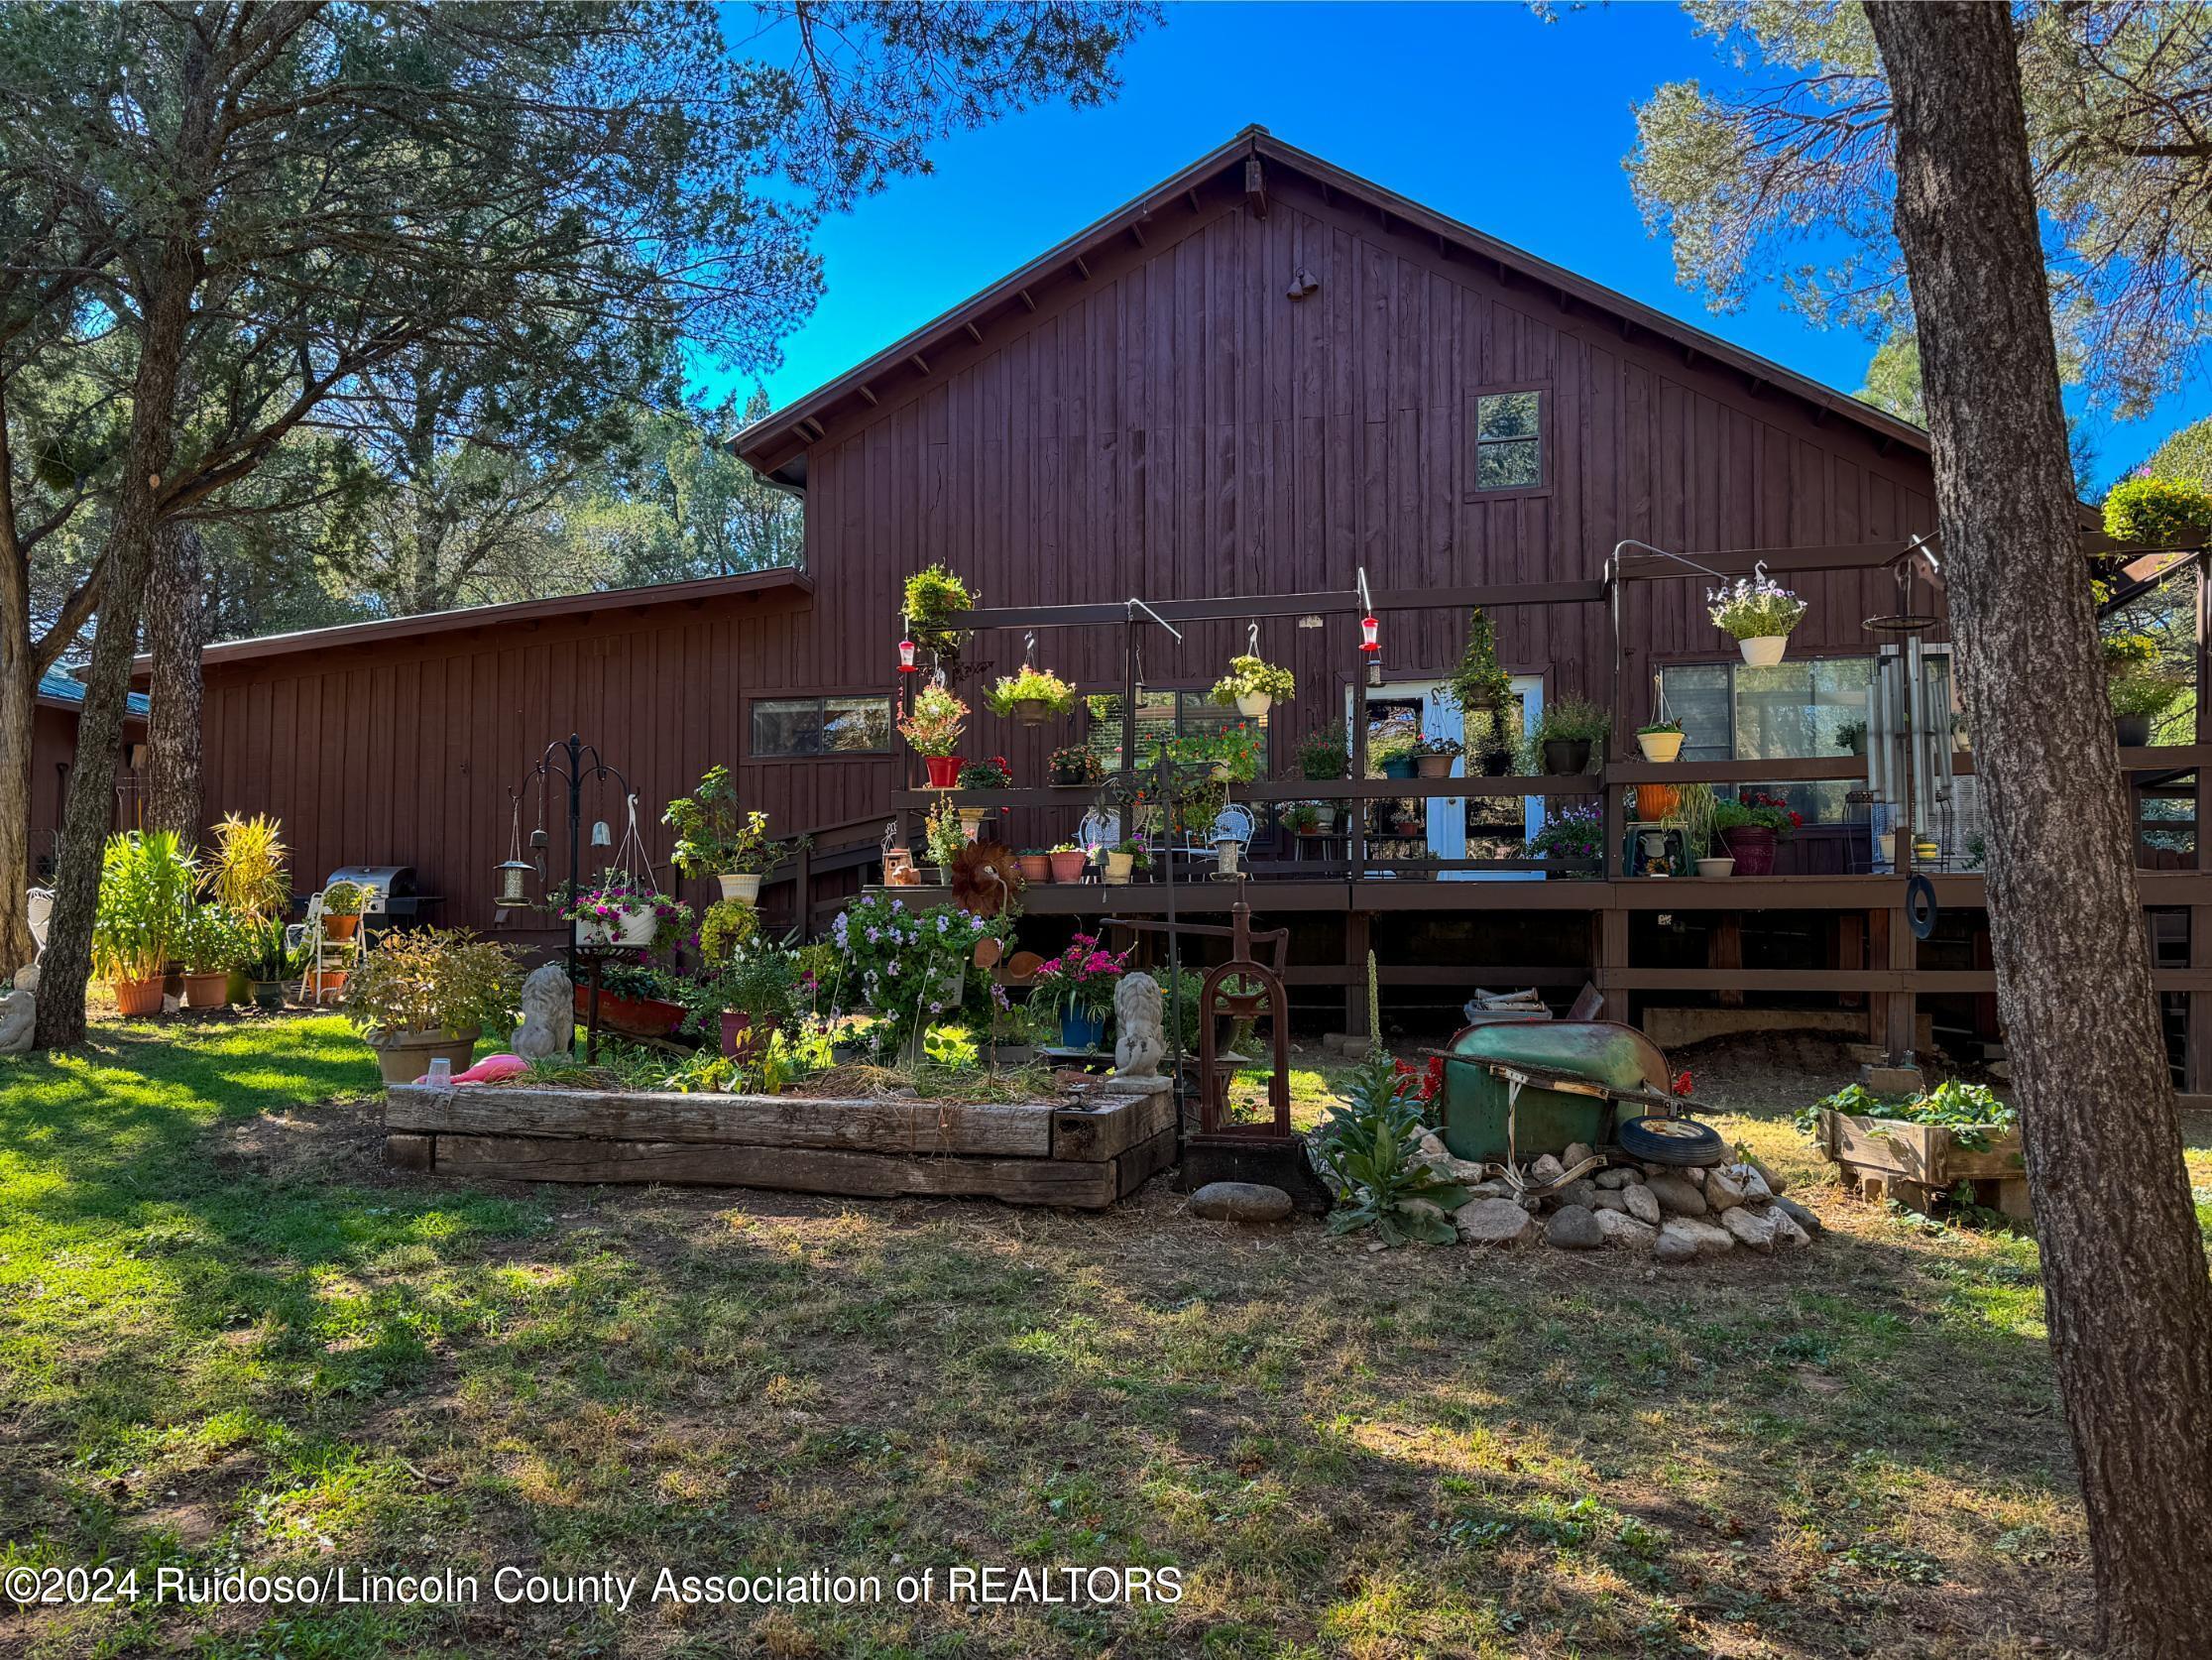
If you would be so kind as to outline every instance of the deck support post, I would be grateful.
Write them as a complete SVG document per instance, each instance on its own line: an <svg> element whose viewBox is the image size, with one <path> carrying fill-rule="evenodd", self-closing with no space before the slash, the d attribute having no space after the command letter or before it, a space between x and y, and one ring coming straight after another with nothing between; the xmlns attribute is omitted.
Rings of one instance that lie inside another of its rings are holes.
<svg viewBox="0 0 2212 1660"><path fill-rule="evenodd" d="M1630 913L1624 909L1606 908L1595 912L1598 930L1597 988L1605 995L1605 1018L1627 1023L1630 1018L1628 991L1617 984L1617 971L1625 971L1630 965Z"/></svg>
<svg viewBox="0 0 2212 1660"><path fill-rule="evenodd" d="M1371 942L1371 915L1366 911L1352 910L1346 913L1344 928L1345 945L1344 954L1349 977L1344 988L1343 1030L1353 1036L1380 1037L1370 1027L1366 988L1365 965Z"/></svg>
<svg viewBox="0 0 2212 1660"><path fill-rule="evenodd" d="M1718 914L1708 935L1708 963L1714 969L1740 972L1744 966L1741 912L1725 911ZM1744 991L1739 986L1718 991L1717 1002L1723 1008L1740 1008L1744 1006Z"/></svg>
<svg viewBox="0 0 2212 1660"><path fill-rule="evenodd" d="M1882 1020L1882 1031L1877 1040L1884 1046L1888 1065L1903 1066L1916 1043L1917 996L1911 985L1918 966L1918 942L1903 908L1893 908L1871 913L1872 935L1884 954L1884 966L1904 976L1904 989L1880 995L1877 1005Z"/></svg>

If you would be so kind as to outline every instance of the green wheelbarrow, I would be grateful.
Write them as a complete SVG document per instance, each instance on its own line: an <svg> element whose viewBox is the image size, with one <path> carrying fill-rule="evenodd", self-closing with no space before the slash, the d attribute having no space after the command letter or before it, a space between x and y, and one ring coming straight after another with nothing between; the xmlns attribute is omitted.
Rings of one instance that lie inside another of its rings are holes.
<svg viewBox="0 0 2212 1660"><path fill-rule="evenodd" d="M1682 1166L1708 1166L1722 1162L1726 1148L1718 1133L1687 1117L1695 1105L1671 1089L1666 1056L1643 1032L1620 1022L1597 1020L1478 1022L1461 1029L1445 1049L1424 1051L1443 1058L1443 1140L1455 1158L1509 1168L1548 1153L1558 1155L1577 1142L1594 1150L1616 1142L1623 1153L1638 1160Z"/></svg>

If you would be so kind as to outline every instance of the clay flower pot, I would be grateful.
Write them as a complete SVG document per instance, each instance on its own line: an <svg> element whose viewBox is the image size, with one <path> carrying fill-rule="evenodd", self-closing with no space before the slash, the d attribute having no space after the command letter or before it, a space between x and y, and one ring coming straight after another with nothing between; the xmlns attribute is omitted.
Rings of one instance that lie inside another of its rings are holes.
<svg viewBox="0 0 2212 1660"><path fill-rule="evenodd" d="M1053 852L1047 856L1051 882L1058 884L1075 884L1081 882L1088 862L1088 855L1079 849L1065 852Z"/></svg>
<svg viewBox="0 0 2212 1660"><path fill-rule="evenodd" d="M1016 864L1024 883L1039 884L1051 881L1051 861L1048 855L1017 855Z"/></svg>
<svg viewBox="0 0 2212 1660"><path fill-rule="evenodd" d="M358 931L360 920L359 914L326 914L323 918L323 929L326 938L333 941L347 941L352 939Z"/></svg>
<svg viewBox="0 0 2212 1660"><path fill-rule="evenodd" d="M163 976L154 976L145 979L112 981L110 985L119 1012L126 1017L143 1017L164 1012Z"/></svg>
<svg viewBox="0 0 2212 1660"><path fill-rule="evenodd" d="M1415 758L1416 775L1427 778L1441 778L1450 776L1454 758L1449 755L1438 754L1434 755L1420 755Z"/></svg>
<svg viewBox="0 0 2212 1660"><path fill-rule="evenodd" d="M377 1055L383 1079L387 1085L414 1083L427 1075L433 1058L444 1056L455 1074L468 1070L481 1028L471 1027L458 1037L448 1037L444 1030L430 1029L389 1033L371 1045Z"/></svg>
<svg viewBox="0 0 2212 1660"><path fill-rule="evenodd" d="M192 1008L217 1008L225 1007L229 1001L229 973L225 969L203 973L186 973L183 998L184 1007Z"/></svg>

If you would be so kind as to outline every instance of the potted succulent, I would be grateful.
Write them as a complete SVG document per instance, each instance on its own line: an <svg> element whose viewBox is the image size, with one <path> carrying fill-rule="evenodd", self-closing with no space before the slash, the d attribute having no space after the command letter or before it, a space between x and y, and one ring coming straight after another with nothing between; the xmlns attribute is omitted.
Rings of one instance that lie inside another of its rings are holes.
<svg viewBox="0 0 2212 1660"><path fill-rule="evenodd" d="M94 972L109 981L119 1010L128 1017L162 1013L165 970L175 954L195 885L195 864L174 832L130 832L111 837L105 845L93 926L92 953Z"/></svg>
<svg viewBox="0 0 2212 1660"><path fill-rule="evenodd" d="M1053 750L1049 760L1048 781L1051 785L1064 787L1096 784L1103 776L1103 766L1097 754L1086 746L1075 745Z"/></svg>
<svg viewBox="0 0 2212 1660"><path fill-rule="evenodd" d="M1034 972L1032 1000L1059 1010L1061 1046L1082 1051L1095 1051L1103 1040L1106 1012L1111 1009L1115 989L1127 966L1129 950L1116 954L1106 951L1094 935L1074 934L1066 950L1047 960Z"/></svg>
<svg viewBox="0 0 2212 1660"><path fill-rule="evenodd" d="M1465 752L1463 744L1449 737L1422 737L1416 741L1413 751L1416 775L1428 778L1450 777L1455 761Z"/></svg>
<svg viewBox="0 0 2212 1660"><path fill-rule="evenodd" d="M351 882L343 881L333 884L322 892L323 931L326 938L335 941L350 941L358 930L360 918L369 896L365 889Z"/></svg>
<svg viewBox="0 0 2212 1660"><path fill-rule="evenodd" d="M911 641L932 652L941 664L956 662L965 648L968 634L945 624L946 617L975 608L975 598L962 579L938 562L907 577L902 598L903 619Z"/></svg>
<svg viewBox="0 0 2212 1660"><path fill-rule="evenodd" d="M1081 883L1089 858L1088 850L1071 841L1062 841L1049 850L1047 856L1051 882L1058 884Z"/></svg>
<svg viewBox="0 0 2212 1660"><path fill-rule="evenodd" d="M444 1056L454 1073L467 1070L483 1026L504 1029L514 1017L520 994L518 964L509 949L465 930L421 928L389 932L366 957L347 985L342 1011L376 1053L386 1084L413 1082L428 1073L432 1060Z"/></svg>
<svg viewBox="0 0 2212 1660"><path fill-rule="evenodd" d="M1533 739L1540 749L1545 772L1557 776L1576 775L1587 770L1594 747L1601 745L1610 732L1610 715L1600 705L1580 697L1559 697L1540 712Z"/></svg>
<svg viewBox="0 0 2212 1660"><path fill-rule="evenodd" d="M1051 869L1051 859L1045 850L1036 848L1024 848L1016 855L1016 864L1024 884L1042 884L1050 881Z"/></svg>
<svg viewBox="0 0 2212 1660"><path fill-rule="evenodd" d="M2131 667L2108 679L2108 699L2114 717L2116 738L2119 747L2140 748L2152 743L2152 723L2181 697L2186 685L2177 677L2153 667Z"/></svg>
<svg viewBox="0 0 2212 1660"><path fill-rule="evenodd" d="M1767 576L1763 569L1707 593L1708 614L1715 625L1737 641L1744 663L1756 667L1771 666L1783 660L1789 636L1808 609L1805 602Z"/></svg>
<svg viewBox="0 0 2212 1660"><path fill-rule="evenodd" d="M1078 695L1074 687L1050 671L1024 664L1017 674L999 678L986 698L990 706L999 716L1012 716L1025 726L1039 726L1048 718L1064 715L1073 709Z"/></svg>
<svg viewBox="0 0 2212 1660"><path fill-rule="evenodd" d="M923 758L930 788L949 789L955 786L962 764L957 751L969 713L968 705L947 687L931 683L916 694L912 711L898 722L898 730L912 749Z"/></svg>
<svg viewBox="0 0 2212 1660"><path fill-rule="evenodd" d="M1756 793L1746 797L1716 800L1713 805L1710 826L1733 860L1733 872L1749 877L1772 876L1777 844L1802 823L1802 817L1778 797Z"/></svg>
<svg viewBox="0 0 2212 1660"><path fill-rule="evenodd" d="M560 907L560 915L573 923L578 945L612 945L642 950L653 944L663 923L680 928L692 918L690 907L658 891L651 883L611 867L570 898Z"/></svg>
<svg viewBox="0 0 2212 1660"><path fill-rule="evenodd" d="M188 905L175 946L184 965L183 1006L192 1008L224 1008L230 1002L229 987L233 972L244 967L252 951L238 919L215 901L202 901Z"/></svg>
<svg viewBox="0 0 2212 1660"><path fill-rule="evenodd" d="M1666 717L1639 727L1637 734L1639 748L1646 762L1665 764L1677 763L1684 743L1684 730L1678 718Z"/></svg>
<svg viewBox="0 0 2212 1660"><path fill-rule="evenodd" d="M1395 778L1408 778L1415 775L1418 735L1409 725L1398 724L1375 736L1369 745L1368 761L1376 775Z"/></svg>
<svg viewBox="0 0 2212 1660"><path fill-rule="evenodd" d="M1295 677L1292 671L1269 663L1254 654L1239 654L1230 659L1227 673L1213 686L1210 695L1217 704L1235 707L1246 719L1258 719L1265 715L1274 702L1289 702L1295 696Z"/></svg>

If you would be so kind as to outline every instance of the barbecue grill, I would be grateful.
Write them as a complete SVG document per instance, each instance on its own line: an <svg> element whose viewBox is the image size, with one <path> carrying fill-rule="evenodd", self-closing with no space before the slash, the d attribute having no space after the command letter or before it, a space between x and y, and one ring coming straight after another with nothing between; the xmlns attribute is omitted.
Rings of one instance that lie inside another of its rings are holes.
<svg viewBox="0 0 2212 1660"><path fill-rule="evenodd" d="M416 892L414 868L402 865L344 867L331 872L322 886L325 889L340 882L352 883L365 890L368 895L363 914L383 918L387 926L409 926L423 919L427 911L441 901L441 896Z"/></svg>

